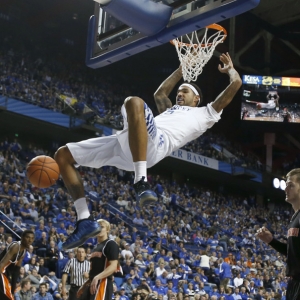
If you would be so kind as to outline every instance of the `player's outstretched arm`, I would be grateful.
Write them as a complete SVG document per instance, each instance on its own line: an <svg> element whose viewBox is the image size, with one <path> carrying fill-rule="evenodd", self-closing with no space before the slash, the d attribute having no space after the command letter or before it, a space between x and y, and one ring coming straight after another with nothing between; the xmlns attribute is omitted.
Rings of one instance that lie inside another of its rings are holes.
<svg viewBox="0 0 300 300"><path fill-rule="evenodd" d="M230 79L230 83L224 91L219 94L217 98L215 100L212 105L216 112L220 112L223 109L230 103L242 84L242 81L237 71L235 70L230 56L229 53L224 54L224 53L220 56L220 60L223 64L223 68L220 64L218 68L221 73L226 73L229 75Z"/></svg>
<svg viewBox="0 0 300 300"><path fill-rule="evenodd" d="M165 79L159 87L154 94L154 97L157 108L159 112L160 113L164 112L167 108L171 108L172 107L172 103L170 99L169 100L169 95L175 86L179 81L182 77L182 71L180 66L179 68L172 73L167 79Z"/></svg>

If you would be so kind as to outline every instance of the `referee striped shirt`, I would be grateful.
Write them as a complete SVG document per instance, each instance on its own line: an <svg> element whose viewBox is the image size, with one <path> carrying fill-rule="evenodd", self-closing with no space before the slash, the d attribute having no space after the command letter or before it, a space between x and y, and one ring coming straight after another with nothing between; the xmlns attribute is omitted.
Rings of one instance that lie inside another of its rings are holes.
<svg viewBox="0 0 300 300"><path fill-rule="evenodd" d="M89 273L90 269L90 262L86 260L85 260L81 262L76 258L71 258L67 263L63 270L63 274L64 273L70 274L70 283L71 285L82 286L87 279L83 276L84 271L85 272Z"/></svg>

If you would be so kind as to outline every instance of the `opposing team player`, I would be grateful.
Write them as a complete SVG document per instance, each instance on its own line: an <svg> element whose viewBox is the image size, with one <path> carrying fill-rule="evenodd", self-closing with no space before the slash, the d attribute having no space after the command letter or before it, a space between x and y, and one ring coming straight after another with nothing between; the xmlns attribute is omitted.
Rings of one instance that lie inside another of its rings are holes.
<svg viewBox="0 0 300 300"><path fill-rule="evenodd" d="M29 246L33 244L34 240L34 233L29 230L25 230L22 234L21 241L12 242L0 255L0 278L1 276L0 285L0 300L12 300L14 299L13 295L16 287L17 278L19 277L20 268L26 251L29 247Z"/></svg>
<svg viewBox="0 0 300 300"><path fill-rule="evenodd" d="M272 234L267 228L263 227L258 230L256 236L264 242L268 244L277 251L287 257L286 276L290 277L287 288L286 300L300 300L300 234L299 236L300 229L300 169L298 168L290 171L286 176L287 178L285 192L286 196L285 201L291 204L295 213L292 217L288 226L287 239L287 243L284 243L274 238Z"/></svg>
<svg viewBox="0 0 300 300"><path fill-rule="evenodd" d="M156 104L160 115L154 118L152 112L145 102L139 97L127 97L121 110L124 118L124 129L114 135L86 140L76 143L69 143L57 150L55 157L65 184L75 203L78 219L76 228L63 245L64 250L74 248L84 243L87 238L97 235L101 230L96 221L90 218L81 177L74 165L80 165L95 168L99 168L105 165L113 166L128 171L135 171L135 181L134 186L140 206L152 204L157 200L156 194L151 191L147 179L147 170L164 158L190 141L197 138L216 123L220 118L222 111L232 100L242 83L240 76L234 68L230 56L227 52L219 57L223 65L218 66L219 71L229 75L230 83L217 97L214 102L210 103L203 107L196 107L203 101L202 92L197 85L190 83L183 83L178 89L176 100L176 105L172 106L172 102L168 97L172 90L182 77L182 72L180 67L164 81L154 95Z"/></svg>
<svg viewBox="0 0 300 300"><path fill-rule="evenodd" d="M113 293L113 284L111 275L117 271L118 269L119 248L117 244L114 240L110 240L108 236L110 229L110 223L104 219L100 219L98 222L102 229L97 237L98 243L93 250L91 255L90 260L91 265L89 275L89 279L78 292L77 295L78 298L89 300L111 300Z"/></svg>

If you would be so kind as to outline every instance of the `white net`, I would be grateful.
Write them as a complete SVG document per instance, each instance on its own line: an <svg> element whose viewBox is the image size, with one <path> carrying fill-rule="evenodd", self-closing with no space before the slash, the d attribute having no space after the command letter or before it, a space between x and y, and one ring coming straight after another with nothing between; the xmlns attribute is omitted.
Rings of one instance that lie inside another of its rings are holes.
<svg viewBox="0 0 300 300"><path fill-rule="evenodd" d="M173 40L171 41L174 45L176 49L182 68L183 77L185 81L196 81L198 76L202 73L203 68L210 58L211 58L216 47L219 43L223 42L226 37L226 32L221 26L217 27L210 27L208 26L205 30L203 37L199 37L197 31L191 33ZM211 33L212 30L218 30L212 34Z"/></svg>

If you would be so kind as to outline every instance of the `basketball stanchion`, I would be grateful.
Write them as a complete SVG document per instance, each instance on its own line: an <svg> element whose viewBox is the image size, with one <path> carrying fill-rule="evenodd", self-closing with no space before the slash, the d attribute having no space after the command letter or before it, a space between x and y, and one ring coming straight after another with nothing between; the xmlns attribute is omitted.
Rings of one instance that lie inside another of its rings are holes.
<svg viewBox="0 0 300 300"><path fill-rule="evenodd" d="M217 45L221 43L226 39L227 35L227 31L221 26L217 24L212 24L207 26L202 30L194 31L190 33L175 39L171 40L170 43L174 45L176 49L182 68L183 77L185 81L196 81L198 76L202 73L203 68L212 56L215 49ZM211 33L212 30L217 32Z"/></svg>

